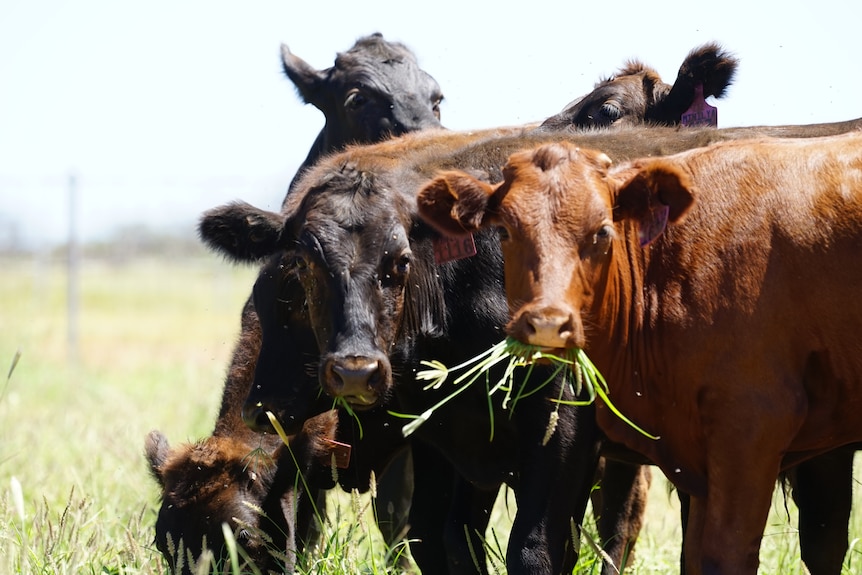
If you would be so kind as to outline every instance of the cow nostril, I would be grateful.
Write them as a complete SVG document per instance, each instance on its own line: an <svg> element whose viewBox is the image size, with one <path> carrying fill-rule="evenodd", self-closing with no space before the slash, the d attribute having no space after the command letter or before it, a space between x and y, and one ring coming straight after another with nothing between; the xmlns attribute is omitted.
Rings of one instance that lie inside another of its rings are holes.
<svg viewBox="0 0 862 575"><path fill-rule="evenodd" d="M354 361L342 363L337 363L332 367L333 371L338 377L343 385L343 389L352 390L370 389L372 381L372 377L379 372L379 362L374 360L363 362L358 362Z"/></svg>

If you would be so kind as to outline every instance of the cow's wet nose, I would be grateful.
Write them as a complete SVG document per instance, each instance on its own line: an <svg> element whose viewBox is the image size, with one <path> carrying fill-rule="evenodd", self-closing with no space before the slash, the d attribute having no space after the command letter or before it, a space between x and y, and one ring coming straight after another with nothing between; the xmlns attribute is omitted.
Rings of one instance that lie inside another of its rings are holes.
<svg viewBox="0 0 862 575"><path fill-rule="evenodd" d="M526 311L520 314L512 324L510 331L515 338L532 345L555 348L570 347L576 338L576 322L573 313L560 309L545 309Z"/></svg>
<svg viewBox="0 0 862 575"><path fill-rule="evenodd" d="M358 392L366 391L372 388L373 381L379 370L380 365L377 360L366 358L351 358L345 361L334 363L332 368L338 379L340 379L342 386L342 395L354 395Z"/></svg>

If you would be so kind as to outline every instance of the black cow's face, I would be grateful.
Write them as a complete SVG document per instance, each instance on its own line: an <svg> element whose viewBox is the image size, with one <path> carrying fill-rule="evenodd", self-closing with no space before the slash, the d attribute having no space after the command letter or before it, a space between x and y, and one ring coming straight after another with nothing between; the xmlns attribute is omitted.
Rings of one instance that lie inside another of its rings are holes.
<svg viewBox="0 0 862 575"><path fill-rule="evenodd" d="M296 235L296 245L293 255L293 266L304 288L310 320L320 352L318 379L327 395L343 398L356 409L368 409L380 403L392 384L392 368L389 357L403 319L406 285L410 276L413 254L408 240L409 220L398 216L404 213L391 205L392 196L363 196L324 195L312 202Z"/></svg>
<svg viewBox="0 0 862 575"><path fill-rule="evenodd" d="M438 84L430 75L421 69L411 51L399 43L387 42L379 33L360 39L349 51L338 54L334 67L324 70L316 70L288 50L286 46L282 46L282 58L285 72L295 85L305 101L314 105L324 113L327 121L322 136L325 150L339 148L351 143L369 143L423 129L440 127L440 105L444 97Z"/></svg>

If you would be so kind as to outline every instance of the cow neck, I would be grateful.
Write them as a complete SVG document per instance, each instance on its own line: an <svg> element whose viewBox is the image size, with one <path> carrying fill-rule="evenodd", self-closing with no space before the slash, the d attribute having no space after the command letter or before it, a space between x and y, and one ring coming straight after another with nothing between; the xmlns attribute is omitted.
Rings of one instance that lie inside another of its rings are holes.
<svg viewBox="0 0 862 575"><path fill-rule="evenodd" d="M650 319L658 314L657 303L649 301L646 279L653 247L640 247L636 227L627 222L621 225L623 232L613 245L606 272L597 285L605 287L596 291L593 306L586 314L587 322L595 327L588 332L587 354L608 382L611 400L622 413L648 432L660 436L665 434L661 412L654 409L655 405L664 403L660 387L652 386L647 374L663 372L661 356L651 344L659 340ZM701 478L694 475L681 477L678 471L680 467L692 469L671 458L667 440L653 440L641 434L603 406L598 408L597 419L600 426L609 439L642 454L661 467L667 473L672 473L678 485L684 485L692 492L698 492L702 489Z"/></svg>

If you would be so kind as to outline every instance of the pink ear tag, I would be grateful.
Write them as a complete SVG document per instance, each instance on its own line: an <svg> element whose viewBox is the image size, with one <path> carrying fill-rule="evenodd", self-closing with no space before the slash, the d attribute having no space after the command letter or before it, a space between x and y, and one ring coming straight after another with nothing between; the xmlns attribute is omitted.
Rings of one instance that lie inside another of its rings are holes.
<svg viewBox="0 0 862 575"><path fill-rule="evenodd" d="M703 94L703 85L698 83L695 87L695 97L690 108L683 113L681 117L681 124L684 126L705 126L718 127L717 119L718 115L717 108L708 104L705 100Z"/></svg>
<svg viewBox="0 0 862 575"><path fill-rule="evenodd" d="M653 241L663 232L667 225L669 213L669 206L663 204L657 207L650 208L648 215L639 221L639 238L640 246L644 247Z"/></svg>
<svg viewBox="0 0 862 575"><path fill-rule="evenodd" d="M433 247L436 264L440 264L473 256L477 253L473 235L469 234L464 236L436 236L433 241Z"/></svg>

